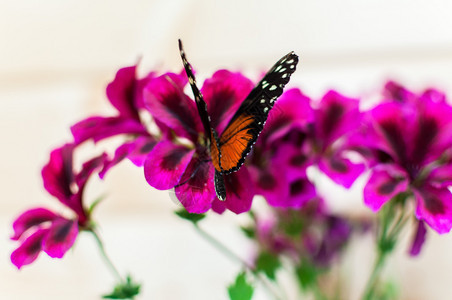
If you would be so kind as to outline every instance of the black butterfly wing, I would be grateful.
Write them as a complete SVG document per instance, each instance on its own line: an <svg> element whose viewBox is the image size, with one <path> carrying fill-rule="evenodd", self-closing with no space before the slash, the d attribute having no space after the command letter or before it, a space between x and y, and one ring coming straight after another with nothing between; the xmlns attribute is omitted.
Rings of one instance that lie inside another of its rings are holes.
<svg viewBox="0 0 452 300"><path fill-rule="evenodd" d="M218 142L218 137L215 131L210 124L210 118L207 111L207 106L205 102L201 93L196 84L196 80L191 67L186 57L181 40L179 38L179 48L184 68L186 72L191 88L193 92L199 115L201 119L204 128L206 141L210 141L210 145L214 145L214 149ZM216 168L214 181L216 194L220 200L225 200L226 196L226 189L223 176ZM219 153L214 151L211 155L213 161L218 161Z"/></svg>
<svg viewBox="0 0 452 300"><path fill-rule="evenodd" d="M268 117L268 113L273 107L276 100L283 92L284 87L289 81L291 76L296 69L298 61L298 57L293 51L280 59L267 73L263 78L250 93L233 116L225 129L217 141L211 143L211 153L218 153L215 158L212 157L215 168L222 174L226 175L238 170L243 164L253 145L257 139L265 124Z"/></svg>
<svg viewBox="0 0 452 300"><path fill-rule="evenodd" d="M210 119L207 110L207 105L203 98L201 93L196 84L196 80L191 67L186 57L185 52L183 48L182 42L179 38L179 48L184 68L186 72L191 88L193 92L198 112L202 122L205 133L206 139L210 139L212 134L211 130Z"/></svg>

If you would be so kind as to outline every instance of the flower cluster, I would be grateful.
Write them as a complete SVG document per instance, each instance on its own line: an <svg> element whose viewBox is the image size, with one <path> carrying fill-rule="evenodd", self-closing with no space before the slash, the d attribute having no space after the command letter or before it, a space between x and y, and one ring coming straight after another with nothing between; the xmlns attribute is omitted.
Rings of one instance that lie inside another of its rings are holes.
<svg viewBox="0 0 452 300"><path fill-rule="evenodd" d="M425 224L438 233L448 233L452 227L452 196L449 187L452 183L452 107L441 92L431 89L418 93L412 92L395 82L388 82L385 86L379 103L367 110L360 109L360 100L345 96L336 91L329 91L320 99L311 99L296 87L285 91L270 112L265 126L241 170L225 176L227 201L217 200L214 185L214 170L210 149L206 144L205 131L192 96L186 93L188 79L184 72L159 74L152 72L138 79L136 66L120 69L106 91L108 99L117 112L115 116L91 116L71 126L72 141L51 152L49 161L41 171L45 189L73 213L68 217L42 207L27 210L15 220L13 240L19 241L20 245L11 255L12 262L19 268L33 262L42 250L52 257L61 258L74 243L79 231L93 231L92 207L88 207L84 189L89 178L97 172L101 180L110 169L126 158L139 167L143 167L145 178L149 185L160 190L174 189L177 198L189 213L201 214L212 210L218 214L228 210L238 214L250 211L256 194L262 196L273 210L273 216L269 221L253 214L253 225L247 229L248 235L254 239L259 249L256 265L264 254L274 256L286 255L293 260L298 271L308 265L327 269L347 243L357 225L344 217L329 213L328 205L335 199L323 199L307 170L315 168L341 187L348 188L363 174L368 178L363 191L364 203L375 213L390 203L392 209L401 211L404 218L412 208L418 225L411 253L418 254L425 238ZM255 84L241 73L220 69L204 82L201 91L206 102L212 128L220 134ZM87 142L97 142L118 136L123 140L113 153L105 152L86 161L79 166L73 166L73 158L79 146Z"/></svg>
<svg viewBox="0 0 452 300"><path fill-rule="evenodd" d="M322 198L314 198L300 209L274 209L272 215L264 217L252 214L253 221L251 226L242 228L246 235L257 241L257 254L255 258L255 264L258 269L262 268L262 260L271 257L277 263L273 264L274 269L263 268L264 272L271 278L280 266L280 258L284 256L291 260L293 266L298 270L308 266L317 268L320 273L327 270L341 254L351 237L352 233L364 232L367 226L365 220L349 220L329 212ZM301 282L303 286L307 282Z"/></svg>
<svg viewBox="0 0 452 300"><path fill-rule="evenodd" d="M451 184L452 168L451 152L452 140L452 108L446 101L445 95L436 90L430 89L418 94L409 91L395 82L387 82L384 91L384 101L366 113L366 122L363 128L361 141L364 146L371 173L368 181L364 188L364 203L373 210L377 211L388 201L401 200L401 209L405 209L407 199L411 201L416 218L419 222L411 254L418 254L425 237L424 221L431 228L440 234L449 232L452 227L452 194L448 188Z"/></svg>
<svg viewBox="0 0 452 300"><path fill-rule="evenodd" d="M183 91L187 82L187 76L169 73L157 77L148 84L144 91L144 97L145 105L153 117L163 134L159 142L147 157L144 166L144 171L147 182L156 189L163 190L174 188L177 198L190 213L203 213L212 208L217 211L222 211L226 208L236 213L241 213L249 210L254 193L245 167L228 177L226 181L226 187L229 192L226 202L220 202L216 197L213 183L214 169L212 164L208 146L204 144L204 130L194 100ZM206 80L201 90L207 105L212 127L219 133L223 131L231 117L253 87L252 82L241 74L223 70L214 73L212 77Z"/></svg>

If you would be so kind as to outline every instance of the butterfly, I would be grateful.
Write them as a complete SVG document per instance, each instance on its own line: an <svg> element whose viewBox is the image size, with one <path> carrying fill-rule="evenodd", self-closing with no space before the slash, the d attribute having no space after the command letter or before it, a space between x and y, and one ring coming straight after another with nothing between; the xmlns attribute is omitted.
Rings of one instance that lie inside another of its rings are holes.
<svg viewBox="0 0 452 300"><path fill-rule="evenodd" d="M201 93L196 84L196 80L191 67L186 57L181 40L179 38L179 48L184 68L194 95L196 106L205 131L206 143L210 148L210 152L212 163L215 168L215 174L214 181L217 198L223 201L226 199L226 189L224 180L224 176L239 170L244 163L246 157L250 152L259 135L263 129L269 113L278 97L283 93L283 89L290 79L290 77L296 69L299 58L293 51L282 57L266 74L262 79L251 91L242 103L223 131L220 136L210 124L211 120L207 110L207 105Z"/></svg>

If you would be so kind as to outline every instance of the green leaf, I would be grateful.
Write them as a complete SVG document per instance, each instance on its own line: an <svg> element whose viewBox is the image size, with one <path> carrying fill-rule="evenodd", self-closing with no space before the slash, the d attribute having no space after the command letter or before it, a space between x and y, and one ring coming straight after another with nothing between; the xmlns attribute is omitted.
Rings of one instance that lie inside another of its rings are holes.
<svg viewBox="0 0 452 300"><path fill-rule="evenodd" d="M296 274L300 285L303 289L307 289L313 284L315 284L317 275L317 268L312 264L306 261L302 261L300 265L296 267Z"/></svg>
<svg viewBox="0 0 452 300"><path fill-rule="evenodd" d="M372 299L379 300L391 300L400 299L399 291L397 285L390 281L384 283L379 286L378 286Z"/></svg>
<svg viewBox="0 0 452 300"><path fill-rule="evenodd" d="M139 294L141 285L133 282L130 276L127 276L126 281L127 282L122 282L116 285L111 293L102 297L105 299L132 299Z"/></svg>
<svg viewBox="0 0 452 300"><path fill-rule="evenodd" d="M250 239L254 239L256 237L256 233L254 228L252 226L244 227L246 226L241 226L240 228L247 238L248 237Z"/></svg>
<svg viewBox="0 0 452 300"><path fill-rule="evenodd" d="M281 223L280 225L284 231L284 233L292 237L298 237L306 227L306 222L304 218L302 218L297 214L295 214L289 213L289 217L284 219Z"/></svg>
<svg viewBox="0 0 452 300"><path fill-rule="evenodd" d="M252 297L254 290L254 288L251 284L246 281L246 276L245 272L241 272L236 278L235 283L231 284L228 288L228 293L231 300L250 300Z"/></svg>
<svg viewBox="0 0 452 300"><path fill-rule="evenodd" d="M196 224L200 221L205 218L206 215L204 214L200 214L190 213L186 211L187 210L183 208L179 210L174 213L181 218L189 221L195 224Z"/></svg>
<svg viewBox="0 0 452 300"><path fill-rule="evenodd" d="M395 247L397 240L395 239L390 238L386 237L386 239L382 239L378 241L378 247L382 253L390 253Z"/></svg>
<svg viewBox="0 0 452 300"><path fill-rule="evenodd" d="M264 272L267 277L272 280L275 280L276 270L281 266L278 256L269 252L261 252L258 257L256 263L256 270Z"/></svg>

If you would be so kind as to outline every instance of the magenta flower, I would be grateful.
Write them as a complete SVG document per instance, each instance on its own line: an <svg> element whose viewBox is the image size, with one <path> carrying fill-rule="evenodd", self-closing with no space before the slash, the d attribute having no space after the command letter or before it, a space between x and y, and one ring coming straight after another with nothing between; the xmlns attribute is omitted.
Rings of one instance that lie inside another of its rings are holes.
<svg viewBox="0 0 452 300"><path fill-rule="evenodd" d="M21 214L13 223L14 234L12 239L20 242L21 244L11 255L11 260L18 268L31 263L36 259L42 250L51 257L61 258L72 246L78 234L79 228L89 227L90 218L89 213L83 205L82 197L86 182L93 172L100 169L105 159L104 155L92 159L83 164L82 169L77 174L73 169L73 153L75 146L74 144L67 144L54 150L50 153L50 161L43 168L42 173L45 189L71 210L74 214L74 218L66 218L47 209L43 208L37 208L28 210Z"/></svg>
<svg viewBox="0 0 452 300"><path fill-rule="evenodd" d="M120 134L130 134L147 135L147 130L140 120L139 110L143 108L143 87L154 77L153 73L142 79L136 79L136 66L119 69L115 78L107 87L106 93L111 104L116 108L118 115L112 117L94 116L81 121L71 127L71 130L76 144L79 144L89 139L91 139L96 142L109 137Z"/></svg>
<svg viewBox="0 0 452 300"><path fill-rule="evenodd" d="M306 169L310 162L309 154L305 153L307 125L313 119L313 112L308 99L298 89L292 89L283 93L270 113L265 128L258 139L248 164L256 189L256 193L264 196L271 206L297 208L301 207L308 201L316 196L315 186L307 179Z"/></svg>
<svg viewBox="0 0 452 300"><path fill-rule="evenodd" d="M401 192L411 192L415 199L416 205L416 217L426 223L439 233L449 232L452 227L452 196L447 187L451 182L452 161L450 159L450 148L452 144L452 107L440 97L441 93L431 90L414 98L410 97L410 101L392 101L378 105L368 113L369 128L366 134L368 146L375 154L372 159L375 166L364 189L364 199L366 204L375 211L379 210L381 206Z"/></svg>
<svg viewBox="0 0 452 300"><path fill-rule="evenodd" d="M347 157L347 153L354 149L351 141L361 125L361 114L359 110L359 101L356 99L348 98L334 91L329 91L322 98L314 112L314 123L310 126L309 139L311 146L309 150L315 153L313 160L320 170L335 182L347 188L351 187L354 181L361 175L365 168L364 163L354 162Z"/></svg>
<svg viewBox="0 0 452 300"><path fill-rule="evenodd" d="M75 124L70 128L77 145L87 140L91 140L97 142L110 137L120 135L125 135L129 138L124 144L118 147L113 157L106 162L104 169L100 174L101 178L112 167L126 158L130 159L136 166L142 166L146 156L152 149L156 143L155 139L148 131L140 116L140 112L144 110L143 94L143 90L146 85L155 75L152 73L141 79L136 79L136 65L118 70L114 80L108 85L106 90L107 96L112 106L116 108L118 115L109 117L97 116L90 117Z"/></svg>
<svg viewBox="0 0 452 300"><path fill-rule="evenodd" d="M78 225L76 220L67 219L44 208L34 208L26 211L19 216L13 224L14 233L13 240L21 241L21 245L11 254L11 261L19 269L23 266L31 263L36 260L40 252L43 251L53 258L62 258L67 251L72 247L78 234Z"/></svg>
<svg viewBox="0 0 452 300"><path fill-rule="evenodd" d="M333 215L325 215L322 221L322 226L318 226L322 228L322 235L318 237L317 245L311 248L312 259L316 265L324 267L330 265L336 259L351 237L352 231L352 226L346 219Z"/></svg>
<svg viewBox="0 0 452 300"><path fill-rule="evenodd" d="M294 210L287 209L281 210L275 209L273 217L264 219L257 217L256 219L255 236L258 243L260 252L268 252L277 255L284 255L298 263L303 263L307 260L318 267L326 268L332 264L334 260L338 257L354 231L360 230L359 226L354 227L351 223L339 216L329 213L326 208L322 199L317 197L308 202L305 206L300 209Z"/></svg>
<svg viewBox="0 0 452 300"><path fill-rule="evenodd" d="M255 237L258 244L261 252L268 252L277 255L283 254L290 255L296 257L299 255L297 247L294 243L292 239L283 232L279 230L281 224L278 224L279 221L276 214L273 216L264 218L256 218L255 231Z"/></svg>
<svg viewBox="0 0 452 300"><path fill-rule="evenodd" d="M301 207L309 200L316 197L315 187L308 179L306 172L307 167L315 165L335 182L349 188L356 179L365 169L364 164L351 161L347 155L353 149L351 139L360 127L361 119L357 100L345 97L333 91L326 93L315 109L311 107L310 99L296 89L286 91L270 113L266 128L262 133L255 147L250 166L258 194L263 195L272 206L289 207Z"/></svg>
<svg viewBox="0 0 452 300"><path fill-rule="evenodd" d="M188 81L186 76L172 73L168 73L150 80L144 91L144 98L146 107L164 134L163 138L148 155L144 164L144 171L147 182L156 189L163 190L174 188L177 197L187 210L192 213L204 213L214 205L215 211L220 212L227 208L235 213L239 213L249 210L254 193L246 168L242 168L238 171L225 177L225 183L227 191L227 200L221 204L216 198L213 182L214 172L209 150L205 144L204 130L194 101L184 93L184 88ZM253 87L252 82L239 73L234 73L224 70L215 72L212 77L206 80L201 90L208 107L208 112L211 118L211 126L220 134L237 108Z"/></svg>

